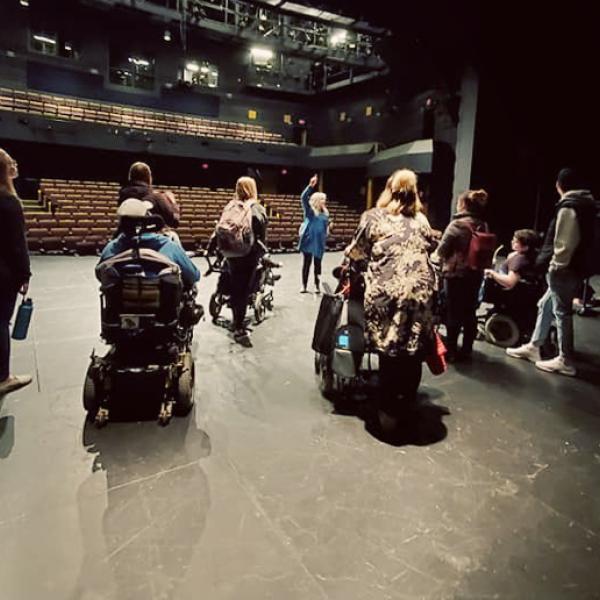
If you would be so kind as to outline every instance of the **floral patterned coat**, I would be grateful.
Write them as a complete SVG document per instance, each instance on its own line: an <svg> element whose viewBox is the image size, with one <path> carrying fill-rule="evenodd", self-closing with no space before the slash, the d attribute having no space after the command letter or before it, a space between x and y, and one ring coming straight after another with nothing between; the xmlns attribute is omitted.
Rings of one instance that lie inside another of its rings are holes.
<svg viewBox="0 0 600 600"><path fill-rule="evenodd" d="M426 219L391 214L383 209L375 208L364 213L352 242L345 251L352 260L368 260L368 266L366 275L365 308L366 336L375 350L389 356L422 354L432 339L434 301L438 286L437 276L429 257L438 243Z"/></svg>

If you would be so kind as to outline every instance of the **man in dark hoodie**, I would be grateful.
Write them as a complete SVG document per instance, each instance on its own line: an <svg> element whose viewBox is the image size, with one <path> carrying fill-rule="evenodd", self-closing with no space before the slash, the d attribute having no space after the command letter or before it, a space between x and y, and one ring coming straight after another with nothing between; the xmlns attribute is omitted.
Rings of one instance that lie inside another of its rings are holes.
<svg viewBox="0 0 600 600"><path fill-rule="evenodd" d="M120 190L119 195L118 204L120 205L126 200L132 198L152 203L151 212L162 217L168 227L175 228L179 225L180 213L176 200L172 193L156 192L152 186L152 174L150 168L146 163L140 162L136 162L130 166L128 184Z"/></svg>
<svg viewBox="0 0 600 600"><path fill-rule="evenodd" d="M546 233L544 243L537 260L538 266L547 272L548 289L539 302L536 326L530 342L517 348L507 349L507 354L512 357L525 359L535 363L536 367L544 371L575 377L573 329L573 301L581 285L583 279L591 273L593 268L594 226L597 208L593 197L574 170L567 168L560 171L557 178L556 188L560 198L556 206L553 218ZM559 355L549 360L541 360L540 349L548 337L551 325L555 318L557 327Z"/></svg>

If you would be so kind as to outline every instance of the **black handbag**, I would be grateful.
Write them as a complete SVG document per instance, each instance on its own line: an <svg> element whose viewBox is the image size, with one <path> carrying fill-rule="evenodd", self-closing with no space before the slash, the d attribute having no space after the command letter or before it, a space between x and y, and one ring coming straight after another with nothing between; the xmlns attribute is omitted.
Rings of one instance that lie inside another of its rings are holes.
<svg viewBox="0 0 600 600"><path fill-rule="evenodd" d="M335 335L341 315L343 304L343 300L341 296L324 294L322 298L314 330L312 345L313 350L324 354L328 354L333 350L335 342Z"/></svg>

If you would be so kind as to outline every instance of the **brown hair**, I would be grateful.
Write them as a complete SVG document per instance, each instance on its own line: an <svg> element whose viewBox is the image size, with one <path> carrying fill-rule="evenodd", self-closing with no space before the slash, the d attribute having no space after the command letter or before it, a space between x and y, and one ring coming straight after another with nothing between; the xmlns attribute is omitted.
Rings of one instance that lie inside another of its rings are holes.
<svg viewBox="0 0 600 600"><path fill-rule="evenodd" d="M388 179L385 187L377 202L377 207L382 208L393 214L402 214L408 217L414 217L423 208L418 196L417 185L417 176L413 171L406 169L402 169L393 173Z"/></svg>
<svg viewBox="0 0 600 600"><path fill-rule="evenodd" d="M7 152L0 147L0 190L16 196L16 191L14 187L13 181L10 175L10 170L13 165L13 160Z"/></svg>
<svg viewBox="0 0 600 600"><path fill-rule="evenodd" d="M136 162L131 165L129 172L129 182L142 182L146 183L151 186L152 182L152 176L150 167L146 163L140 162Z"/></svg>
<svg viewBox="0 0 600 600"><path fill-rule="evenodd" d="M521 229L514 232L513 237L522 245L527 247L526 255L536 254L540 239L536 231L529 229Z"/></svg>
<svg viewBox="0 0 600 600"><path fill-rule="evenodd" d="M469 190L460 195L457 202L457 208L459 212L468 211L466 212L477 214L481 213L487 204L488 198L488 193L482 189L477 190Z"/></svg>
<svg viewBox="0 0 600 600"><path fill-rule="evenodd" d="M235 192L235 198L238 200L245 201L250 199L254 200L258 200L257 188L256 181L252 177L244 176L238 179L236 183Z"/></svg>

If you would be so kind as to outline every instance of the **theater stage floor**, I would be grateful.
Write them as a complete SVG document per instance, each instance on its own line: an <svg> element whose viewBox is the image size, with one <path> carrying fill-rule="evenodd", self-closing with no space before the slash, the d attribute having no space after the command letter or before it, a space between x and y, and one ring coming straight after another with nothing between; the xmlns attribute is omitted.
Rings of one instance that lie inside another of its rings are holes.
<svg viewBox="0 0 600 600"><path fill-rule="evenodd" d="M99 346L98 299L91 258L34 257L32 292L37 307L29 340L14 345L14 371L35 373L34 385L1 401L0 421L0 599L5 600L192 599L229 600L367 600L411 598L451 599L600 598L600 319L577 319L577 332L583 363L580 380L540 373L529 363L507 359L500 350L480 343L474 364L455 368L439 379L426 374L421 390L435 402L448 406L452 414L431 423L431 413L404 445L389 445L373 437L357 417L333 414L331 405L318 395L309 343L319 299L298 293L299 256L284 255L284 276L277 286L276 312L254 331L252 350L236 346L223 329L204 321L196 328L197 409L163 429L152 423L111 423L101 431L85 426L80 393L91 349ZM204 305L216 282L213 275L201 283ZM327 273L340 256L328 255L325 262Z"/></svg>

